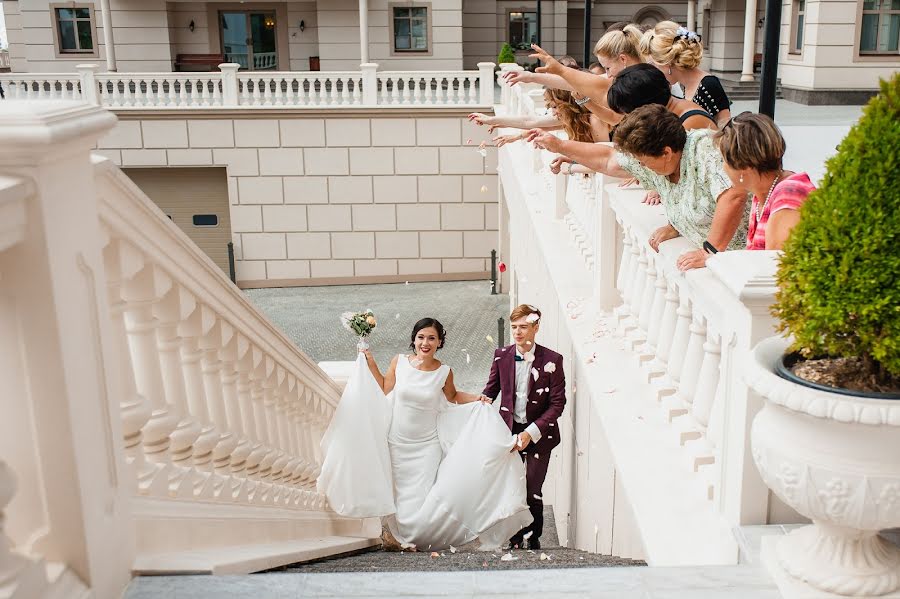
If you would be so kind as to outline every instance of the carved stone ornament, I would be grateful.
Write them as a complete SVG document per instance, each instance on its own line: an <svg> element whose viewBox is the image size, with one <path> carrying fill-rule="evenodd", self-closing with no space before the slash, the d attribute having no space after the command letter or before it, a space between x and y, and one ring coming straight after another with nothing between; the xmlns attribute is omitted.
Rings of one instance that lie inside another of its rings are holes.
<svg viewBox="0 0 900 599"><path fill-rule="evenodd" d="M774 367L790 343L781 337L771 337L758 344L745 374L748 385L768 401L753 421L751 437L753 457L765 483L779 497L798 512L812 520L812 524L798 529L779 540L776 551L779 563L790 575L820 590L849 596L878 596L900 589L900 549L878 535L877 531L900 526L900 401L860 398L835 392L820 391L790 382L774 374Z"/></svg>

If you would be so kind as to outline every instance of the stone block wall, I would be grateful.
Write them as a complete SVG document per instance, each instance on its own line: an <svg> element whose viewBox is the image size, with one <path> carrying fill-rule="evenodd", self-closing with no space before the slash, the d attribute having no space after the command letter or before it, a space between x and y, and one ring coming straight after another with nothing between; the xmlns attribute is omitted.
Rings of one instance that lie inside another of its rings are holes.
<svg viewBox="0 0 900 599"><path fill-rule="evenodd" d="M470 124L461 110L408 110L403 113L369 112L247 112L247 116L206 114L154 115L122 112L116 128L99 143L97 151L124 168L226 167L238 284L248 287L330 283L485 278L490 267L489 255L498 243L496 149L489 147L484 158L478 151L479 142L489 139L485 129Z"/></svg>

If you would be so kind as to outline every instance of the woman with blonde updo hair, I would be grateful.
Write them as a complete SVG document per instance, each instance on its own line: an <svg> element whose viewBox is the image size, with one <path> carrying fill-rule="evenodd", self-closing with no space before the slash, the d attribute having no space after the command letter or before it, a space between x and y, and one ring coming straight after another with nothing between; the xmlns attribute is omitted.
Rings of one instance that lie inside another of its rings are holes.
<svg viewBox="0 0 900 599"><path fill-rule="evenodd" d="M699 68L703 53L702 41L699 35L671 21L663 21L643 34L640 44L640 51L647 61L661 70L671 84L679 83L684 92L684 97L693 101L713 116L719 127L723 126L731 116L730 111L730 102L718 78L704 71Z"/></svg>

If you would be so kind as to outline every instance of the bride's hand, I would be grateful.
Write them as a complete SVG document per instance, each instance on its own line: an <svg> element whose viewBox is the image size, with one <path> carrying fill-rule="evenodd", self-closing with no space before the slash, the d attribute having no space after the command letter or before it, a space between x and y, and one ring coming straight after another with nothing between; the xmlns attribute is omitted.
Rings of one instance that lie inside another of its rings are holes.
<svg viewBox="0 0 900 599"><path fill-rule="evenodd" d="M492 404L493 400L482 394L476 400L489 405Z"/></svg>

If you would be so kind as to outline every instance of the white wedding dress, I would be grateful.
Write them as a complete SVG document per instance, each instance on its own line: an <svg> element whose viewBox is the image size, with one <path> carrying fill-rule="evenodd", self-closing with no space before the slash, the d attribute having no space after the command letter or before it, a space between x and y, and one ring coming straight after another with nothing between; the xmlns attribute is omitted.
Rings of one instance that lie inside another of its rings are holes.
<svg viewBox="0 0 900 599"><path fill-rule="evenodd" d="M326 495L332 508L341 515L356 517L382 516L385 525L399 542L423 550L440 550L479 539L482 549L495 549L532 521L525 499L525 468L517 453L509 453L515 440L494 407L478 402L461 405L449 404L442 390L450 370L445 364L433 372L417 370L405 355L398 356L395 390L386 398L372 376L363 357L359 357L322 444L325 459L318 480L318 490Z"/></svg>

